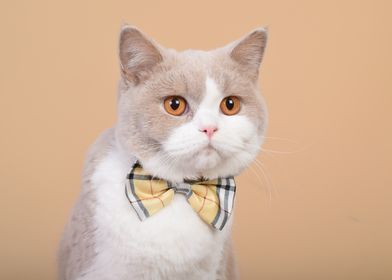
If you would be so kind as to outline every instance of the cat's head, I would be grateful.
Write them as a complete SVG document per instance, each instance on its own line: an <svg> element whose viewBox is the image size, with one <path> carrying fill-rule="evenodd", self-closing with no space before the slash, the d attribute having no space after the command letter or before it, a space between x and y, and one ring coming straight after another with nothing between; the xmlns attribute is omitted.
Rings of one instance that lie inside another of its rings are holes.
<svg viewBox="0 0 392 280"><path fill-rule="evenodd" d="M266 44L267 34L265 28L256 29L241 39L221 48L209 51L197 51L191 50L180 52L160 46L137 29L131 26L124 26L121 31L119 49L122 76L119 87L118 120L116 127L116 139L122 150L136 156L147 171L156 176L174 181L180 181L185 178L191 179L203 177L212 179L221 176L236 175L256 157L262 143L267 123L267 114L265 105L259 93L257 82L259 68Z"/></svg>

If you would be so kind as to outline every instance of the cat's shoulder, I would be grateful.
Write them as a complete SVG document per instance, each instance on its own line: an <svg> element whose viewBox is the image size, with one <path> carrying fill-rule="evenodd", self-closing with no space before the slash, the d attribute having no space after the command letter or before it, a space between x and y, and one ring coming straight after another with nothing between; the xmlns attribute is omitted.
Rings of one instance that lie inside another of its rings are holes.
<svg viewBox="0 0 392 280"><path fill-rule="evenodd" d="M83 176L82 189L79 197L75 204L69 220L65 229L59 250L58 257L58 267L60 279L65 279L65 275L68 275L69 279L74 279L83 271L92 265L97 244L94 237L96 233L96 226L93 219L97 202L97 197L93 186L92 177L100 163L105 159L112 149L114 141L114 128L109 128L102 133L90 147L85 161Z"/></svg>
<svg viewBox="0 0 392 280"><path fill-rule="evenodd" d="M115 145L115 132L114 128L108 128L99 135L98 137L90 147L87 153L84 164L83 179L84 182L89 181L94 173L97 167L102 161L102 160L108 156L108 155L113 149Z"/></svg>

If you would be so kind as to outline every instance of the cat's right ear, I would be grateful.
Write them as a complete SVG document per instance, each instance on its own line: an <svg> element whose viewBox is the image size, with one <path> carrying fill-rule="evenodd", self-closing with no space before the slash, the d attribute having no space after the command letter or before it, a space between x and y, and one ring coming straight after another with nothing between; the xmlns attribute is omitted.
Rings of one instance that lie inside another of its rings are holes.
<svg viewBox="0 0 392 280"><path fill-rule="evenodd" d="M243 67L243 71L248 72L253 79L256 80L258 76L259 67L260 67L266 46L267 40L267 28L262 27L254 30L246 35L242 38L232 43L227 47L230 52L230 57L240 65Z"/></svg>
<svg viewBox="0 0 392 280"><path fill-rule="evenodd" d="M132 26L124 25L121 29L119 43L119 52L120 64L122 75L125 79L135 85L147 79L153 70L163 59L158 45L146 36L138 29Z"/></svg>

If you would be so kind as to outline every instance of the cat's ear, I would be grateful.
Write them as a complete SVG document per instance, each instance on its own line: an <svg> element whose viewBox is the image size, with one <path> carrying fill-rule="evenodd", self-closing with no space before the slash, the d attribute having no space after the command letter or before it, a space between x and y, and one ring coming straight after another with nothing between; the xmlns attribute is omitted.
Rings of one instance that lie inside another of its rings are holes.
<svg viewBox="0 0 392 280"><path fill-rule="evenodd" d="M234 42L228 46L231 58L235 61L242 66L245 71L249 71L249 73L257 78L259 69L264 53L266 47L267 39L267 28L258 28L249 33L242 38Z"/></svg>
<svg viewBox="0 0 392 280"><path fill-rule="evenodd" d="M155 67L163 60L160 47L139 30L132 26L126 25L121 28L119 43L119 54L121 70L123 77L130 82L136 85L146 79L147 79Z"/></svg>

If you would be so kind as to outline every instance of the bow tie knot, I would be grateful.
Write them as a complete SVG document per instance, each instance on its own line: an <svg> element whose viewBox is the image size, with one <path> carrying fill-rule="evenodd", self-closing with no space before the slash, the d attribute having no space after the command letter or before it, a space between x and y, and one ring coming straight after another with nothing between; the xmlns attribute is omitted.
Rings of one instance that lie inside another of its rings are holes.
<svg viewBox="0 0 392 280"><path fill-rule="evenodd" d="M219 178L214 180L194 181L186 181L177 183L173 183L157 178L153 177L144 171L140 164L136 162L133 166L131 172L128 174L126 182L126 194L128 199L135 210L140 220L144 220L157 212L169 204L172 200L175 193L184 194L191 206L204 221L217 229L222 230L230 216L233 206L236 186L233 177L223 178Z"/></svg>
<svg viewBox="0 0 392 280"><path fill-rule="evenodd" d="M187 197L191 195L192 191L192 187L191 184L184 182L179 182L177 183L168 183L169 187L172 187L175 193L180 193L186 195Z"/></svg>

